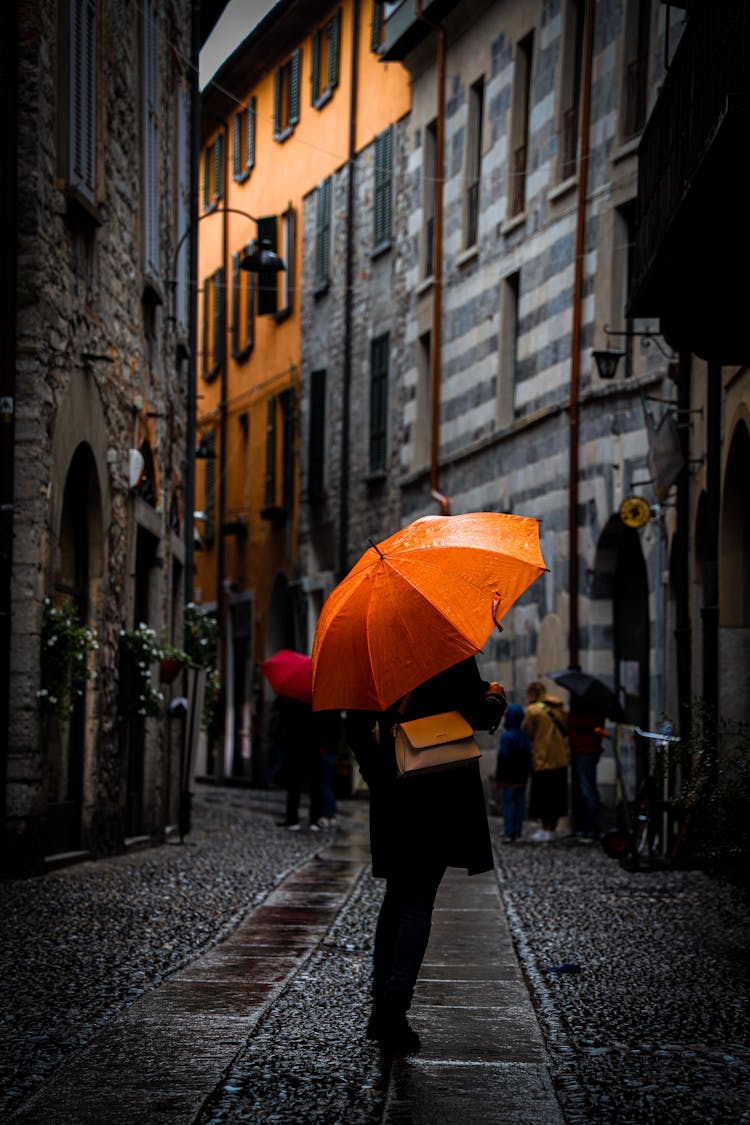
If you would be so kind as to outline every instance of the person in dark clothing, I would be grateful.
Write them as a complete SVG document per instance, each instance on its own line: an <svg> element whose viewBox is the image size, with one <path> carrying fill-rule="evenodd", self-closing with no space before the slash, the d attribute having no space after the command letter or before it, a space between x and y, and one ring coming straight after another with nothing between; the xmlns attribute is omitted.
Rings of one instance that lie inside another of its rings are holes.
<svg viewBox="0 0 750 1125"><path fill-rule="evenodd" d="M503 792L503 803L504 841L511 843L522 836L525 808L526 787L531 771L531 744L527 734L521 727L524 717L524 709L515 703L507 707L504 720L505 729L500 737L495 777L498 788Z"/></svg>
<svg viewBox="0 0 750 1125"><path fill-rule="evenodd" d="M376 927L373 958L372 1010L366 1034L391 1053L409 1053L419 1049L420 1041L406 1019L429 937L433 905L447 866L465 868L470 876L494 868L482 781L477 760L434 773L398 778L393 733L394 723L457 709L474 729L496 729L507 704L501 687L483 682L473 657L433 677L410 693L401 714L401 700L383 713L349 711L347 717L347 739L370 791L370 837L373 875L386 880L385 892Z"/></svg>
<svg viewBox="0 0 750 1125"><path fill-rule="evenodd" d="M604 716L592 711L576 697L572 695L567 722L568 736L571 760L571 777L572 831L575 838L585 843L593 842L600 837L600 800L597 785L597 765L602 752L602 739L609 736L604 725Z"/></svg>
<svg viewBox="0 0 750 1125"><path fill-rule="evenodd" d="M317 831L322 805L320 781L320 755L313 728L312 704L278 695L273 705L271 725L272 738L277 742L282 754L282 772L287 793L285 819L282 825L292 831L300 830L299 809L301 794L306 790L310 793L309 826Z"/></svg>

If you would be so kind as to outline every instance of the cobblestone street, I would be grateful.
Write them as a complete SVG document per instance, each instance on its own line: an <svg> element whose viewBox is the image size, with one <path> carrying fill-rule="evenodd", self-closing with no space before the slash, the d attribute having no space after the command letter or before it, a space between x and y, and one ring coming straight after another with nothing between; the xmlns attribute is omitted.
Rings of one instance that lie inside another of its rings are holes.
<svg viewBox="0 0 750 1125"><path fill-rule="evenodd" d="M282 794L203 789L195 798L194 830L183 847L175 843L0 886L3 1038L0 1078L0 1118L57 1125L123 1120L133 1125L234 1122L374 1125L378 1122L505 1121L599 1125L750 1120L748 923L733 895L698 871L628 873L595 848L499 844L501 823L493 819L503 913L494 880L446 879L413 1014L425 1048L420 1056L389 1065L364 1037L372 934L381 891L367 867L366 802L347 802L338 833L284 832L276 826ZM142 1109L134 1117L123 1099L136 1088ZM466 941L473 936L488 969L483 973ZM263 984L253 985L248 964L263 972ZM164 1065L164 1074L153 1071L149 1051Z"/></svg>

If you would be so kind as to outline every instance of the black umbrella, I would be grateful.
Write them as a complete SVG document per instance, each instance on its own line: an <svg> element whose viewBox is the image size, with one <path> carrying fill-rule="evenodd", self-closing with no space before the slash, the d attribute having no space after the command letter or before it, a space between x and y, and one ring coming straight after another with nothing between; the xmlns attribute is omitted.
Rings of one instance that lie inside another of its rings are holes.
<svg viewBox="0 0 750 1125"><path fill-rule="evenodd" d="M565 670L551 673L549 677L574 695L592 711L603 715L617 722L624 722L626 717L614 693L602 681L578 668L569 668Z"/></svg>

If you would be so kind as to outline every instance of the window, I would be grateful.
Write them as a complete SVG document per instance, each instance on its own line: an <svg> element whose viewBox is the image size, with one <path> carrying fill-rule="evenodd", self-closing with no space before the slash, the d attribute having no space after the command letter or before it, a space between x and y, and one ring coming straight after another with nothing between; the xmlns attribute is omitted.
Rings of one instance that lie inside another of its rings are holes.
<svg viewBox="0 0 750 1125"><path fill-rule="evenodd" d="M258 316L276 314L278 307L278 275L274 273L268 274L258 274L256 284L258 296L257 311ZM258 220L258 243L266 242L274 252L278 252L278 245L277 216L268 216Z"/></svg>
<svg viewBox="0 0 750 1125"><path fill-rule="evenodd" d="M281 217L281 256L286 268L278 275L280 280L280 305L277 315L277 319L281 319L291 314L293 301L294 285L295 226L295 214L291 204Z"/></svg>
<svg viewBox="0 0 750 1125"><path fill-rule="evenodd" d="M511 155L509 175L508 204L508 216L512 218L524 211L526 200L526 178L528 161L529 120L531 104L531 82L534 36L532 32L519 42L516 47L513 83L513 93L511 135Z"/></svg>
<svg viewBox="0 0 750 1125"><path fill-rule="evenodd" d="M177 156L175 182L176 206L176 234L178 240L187 234L189 223L188 219L189 191L189 168L187 139L188 135L188 109L186 84L178 79L175 98L176 115ZM187 333L188 311L188 240L185 236L177 256L175 275L175 312L178 332L182 337Z"/></svg>
<svg viewBox="0 0 750 1125"><path fill-rule="evenodd" d="M423 278L432 277L434 265L434 227L436 192L436 183L437 167L436 163L437 141L437 124L435 120L426 126L424 135L423 186Z"/></svg>
<svg viewBox="0 0 750 1125"><path fill-rule="evenodd" d="M561 92L560 147L559 174L562 181L576 174L583 51L584 0L566 0L563 40L563 68Z"/></svg>
<svg viewBox="0 0 750 1125"><path fill-rule="evenodd" d="M224 340L224 317L225 297L224 272L221 268L205 281L203 295L203 377L207 380L213 379L218 373L223 362Z"/></svg>
<svg viewBox="0 0 750 1125"><path fill-rule="evenodd" d="M483 76L470 87L469 102L467 145L466 189L464 208L464 248L475 246L478 239L479 201L482 151L484 92L484 81Z"/></svg>
<svg viewBox="0 0 750 1125"><path fill-rule="evenodd" d="M392 210L392 131L390 127L375 138L374 157L375 161L374 180L374 251L390 246L391 238Z"/></svg>
<svg viewBox="0 0 750 1125"><path fill-rule="evenodd" d="M211 144L204 149L203 166L203 206L206 210L216 205L222 194L223 170L223 134L219 133Z"/></svg>
<svg viewBox="0 0 750 1125"><path fill-rule="evenodd" d="M67 106L61 150L64 154L64 173L68 188L77 198L92 207L96 204L96 158L97 118L99 102L96 86L97 62L97 33L96 0L69 0L68 29L67 87L63 92Z"/></svg>
<svg viewBox="0 0 750 1125"><path fill-rule="evenodd" d="M622 133L624 141L640 132L645 124L647 104L649 51L651 11L651 0L628 0L625 17L623 85L622 97L623 113Z"/></svg>
<svg viewBox="0 0 750 1125"><path fill-rule="evenodd" d="M159 271L158 163L158 62L157 21L155 0L143 0L142 28L143 32L142 80L142 111L143 115L142 154L143 180L142 193L144 245L143 249L145 273L151 278L158 278Z"/></svg>
<svg viewBox="0 0 750 1125"><path fill-rule="evenodd" d="M315 284L318 291L328 286L330 266L331 216L331 178L329 177L318 186L316 194L315 264Z"/></svg>
<svg viewBox="0 0 750 1125"><path fill-rule="evenodd" d="M287 62L277 69L275 74L274 139L281 142L290 136L299 120L299 101L301 58L302 53L299 47Z"/></svg>
<svg viewBox="0 0 750 1125"><path fill-rule="evenodd" d="M338 85L339 77L341 10L339 7L325 25L314 33L312 41L312 72L311 76L312 94L312 104L319 109L330 99L333 89Z"/></svg>
<svg viewBox="0 0 750 1125"><path fill-rule="evenodd" d="M431 438L431 383L432 375L431 366L432 362L431 333L426 331L419 339L417 357L417 379L415 409L415 415L412 427L412 469L417 470L421 469L429 463Z"/></svg>
<svg viewBox="0 0 750 1125"><path fill-rule="evenodd" d="M369 467L370 473L384 472L386 468L387 441L388 393L389 350L389 334L386 333L371 341L370 386Z"/></svg>
<svg viewBox="0 0 750 1125"><path fill-rule="evenodd" d="M325 439L326 370L318 370L311 372L308 460L308 499L312 501L321 500L324 495Z"/></svg>
<svg viewBox="0 0 750 1125"><path fill-rule="evenodd" d="M626 318L625 311L633 278L636 232L636 205L634 200L614 210L614 221L612 263L612 301L610 323L618 330L631 331L634 323ZM618 337L616 347L625 351L624 364L624 373L626 377L633 374L634 366L633 336Z"/></svg>
<svg viewBox="0 0 750 1125"><path fill-rule="evenodd" d="M281 523L286 521L291 514L294 502L295 474L296 396L294 389L290 387L281 392L278 396L269 396L267 406L266 453L266 470L264 506L261 512L262 518ZM278 472L279 460L281 469L281 495L278 494ZM281 448L279 449L279 431L281 435Z"/></svg>
<svg viewBox="0 0 750 1125"><path fill-rule="evenodd" d="M240 268L240 262L245 254L252 248L249 246L232 256L233 291L232 344L232 353L234 358L241 361L248 357L252 349L254 340L253 273Z"/></svg>
<svg viewBox="0 0 750 1125"><path fill-rule="evenodd" d="M513 415L518 362L519 312L520 274L516 272L508 276L501 282L498 391L498 420L500 424L507 424L512 421Z"/></svg>
<svg viewBox="0 0 750 1125"><path fill-rule="evenodd" d="M248 105L233 116L232 123L233 151L233 179L238 182L246 180L255 163L256 98L254 96L249 99Z"/></svg>

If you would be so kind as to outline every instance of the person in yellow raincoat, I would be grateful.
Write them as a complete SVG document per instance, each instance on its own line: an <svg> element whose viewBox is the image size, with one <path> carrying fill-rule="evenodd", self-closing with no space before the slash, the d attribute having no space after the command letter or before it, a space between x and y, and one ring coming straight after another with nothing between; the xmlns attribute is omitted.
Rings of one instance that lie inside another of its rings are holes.
<svg viewBox="0 0 750 1125"><path fill-rule="evenodd" d="M529 818L541 820L541 828L530 837L534 842L550 842L555 839L558 820L568 813L568 777L569 751L567 741L567 716L561 700L549 694L541 681L532 681L527 688L527 706L523 726L532 744L532 770Z"/></svg>

